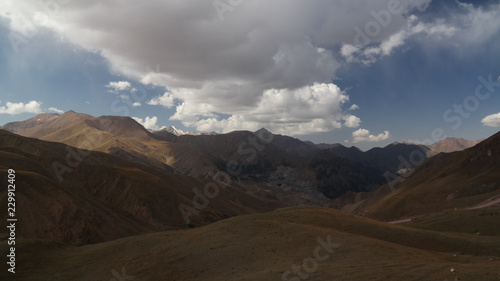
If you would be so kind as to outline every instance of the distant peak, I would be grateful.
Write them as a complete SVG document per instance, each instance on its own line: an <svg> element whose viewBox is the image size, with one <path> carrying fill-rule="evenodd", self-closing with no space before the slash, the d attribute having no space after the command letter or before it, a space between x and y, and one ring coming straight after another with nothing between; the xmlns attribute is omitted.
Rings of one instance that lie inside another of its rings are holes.
<svg viewBox="0 0 500 281"><path fill-rule="evenodd" d="M267 129L263 127L263 128L260 129L255 132L256 133L263 133L272 134L272 132L271 132Z"/></svg>
<svg viewBox="0 0 500 281"><path fill-rule="evenodd" d="M176 128L175 126L171 126L169 127L165 127L160 130L161 131L165 131L177 136L183 135L186 134L185 132L181 130Z"/></svg>

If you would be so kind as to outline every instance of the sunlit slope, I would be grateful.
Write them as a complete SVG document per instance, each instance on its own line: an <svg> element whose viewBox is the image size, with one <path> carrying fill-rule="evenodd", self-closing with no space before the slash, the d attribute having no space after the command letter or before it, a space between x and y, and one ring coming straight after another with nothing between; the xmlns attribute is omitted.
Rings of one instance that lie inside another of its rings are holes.
<svg viewBox="0 0 500 281"><path fill-rule="evenodd" d="M187 174L191 171L199 171L198 174L205 175L217 169L210 157L192 145L178 144L167 142L155 136L146 130L131 117L107 116L95 117L85 114L68 111L62 115L19 132L23 136L32 137L50 141L61 142L76 147L109 153L126 160L138 162L161 169L172 171L174 167L180 173Z"/></svg>

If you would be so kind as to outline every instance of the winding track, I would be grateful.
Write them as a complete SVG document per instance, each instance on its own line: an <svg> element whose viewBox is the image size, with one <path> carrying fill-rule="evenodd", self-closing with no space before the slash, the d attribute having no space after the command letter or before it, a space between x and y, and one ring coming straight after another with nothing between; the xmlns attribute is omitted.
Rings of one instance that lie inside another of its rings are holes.
<svg viewBox="0 0 500 281"><path fill-rule="evenodd" d="M477 205L465 208L467 209L465 210L470 210L481 209L485 208L498 204L500 204L500 197L498 197L495 199L496 196L495 196ZM414 219L421 216L417 216L415 217L407 218L393 221L387 222L390 224L404 224L409 223Z"/></svg>

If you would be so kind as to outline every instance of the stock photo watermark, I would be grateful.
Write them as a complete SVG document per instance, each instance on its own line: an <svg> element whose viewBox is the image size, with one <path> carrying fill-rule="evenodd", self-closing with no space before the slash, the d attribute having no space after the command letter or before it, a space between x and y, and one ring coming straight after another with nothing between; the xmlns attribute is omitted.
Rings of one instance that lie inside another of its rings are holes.
<svg viewBox="0 0 500 281"><path fill-rule="evenodd" d="M221 22L225 20L225 14L229 12L232 12L246 0L216 0L212 2L212 4Z"/></svg>
<svg viewBox="0 0 500 281"><path fill-rule="evenodd" d="M330 255L334 253L334 249L338 249L340 246L340 244L331 242L331 235L329 235L325 241L322 237L317 237L316 240L319 244L313 251L313 257L304 258L301 265L293 264L290 270L285 271L281 276L281 280L286 281L296 281L305 280L309 278L311 274L317 271L320 263L325 261L330 258Z"/></svg>
<svg viewBox="0 0 500 281"><path fill-rule="evenodd" d="M393 15L397 15L403 13L403 8L401 2L398 0L390 0L387 4L387 9L383 9L378 11L371 10L370 13L374 19L374 20L366 23L363 29L358 26L353 27L356 33L354 39L354 43L357 45L365 45L371 43L373 38L379 36L383 28L387 27L390 23Z"/></svg>
<svg viewBox="0 0 500 281"><path fill-rule="evenodd" d="M8 213L7 224L8 233L7 237L7 243L10 247L8 250L7 259L7 263L9 267L7 271L15 275L16 263L16 225L17 221L16 214L16 177L16 173L14 169L9 169L7 178L7 192L7 209Z"/></svg>
<svg viewBox="0 0 500 281"><path fill-rule="evenodd" d="M111 273L114 277L109 280L111 281L121 281L134 280L135 278L136 277L127 274L126 271L126 267L122 267L121 272L121 273L117 271L117 270L113 268L111 271Z"/></svg>
<svg viewBox="0 0 500 281"><path fill-rule="evenodd" d="M353 28L355 32L354 36L353 41L355 45L367 45L373 42L371 41L379 36L382 32L384 28L387 28L390 24L394 16L402 14L404 10L404 7L400 0L389 0L387 3L386 9L377 10L371 10L370 14L374 20L369 21L361 27L357 25ZM426 4L424 5L420 4L416 4L415 8L420 11L424 11L427 7L428 3ZM410 3L414 1L410 0ZM407 20L411 20L410 18Z"/></svg>

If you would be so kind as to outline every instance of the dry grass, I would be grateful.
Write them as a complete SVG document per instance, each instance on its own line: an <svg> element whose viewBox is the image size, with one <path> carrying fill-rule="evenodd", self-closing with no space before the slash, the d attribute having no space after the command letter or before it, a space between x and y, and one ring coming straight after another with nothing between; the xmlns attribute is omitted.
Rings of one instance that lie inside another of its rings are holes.
<svg viewBox="0 0 500 281"><path fill-rule="evenodd" d="M301 265L304 259L314 256L313 252L318 245L317 239L331 237L331 241L340 245L325 261L319 262L317 270L309 274L308 280L453 280L456 276L462 280L499 280L500 276L500 242L499 238L468 235L445 234L399 226L394 226L329 209L312 207L282 209L271 213L234 217L200 228L134 236L105 243L74 248L53 243L28 240L21 241L18 247L19 256L17 280L111 280L113 268L121 273L122 268L136 280L281 280L283 272L289 270L293 264ZM476 257L467 253L474 249L477 253ZM457 273L450 273L452 267ZM488 253L492 249L498 250Z"/></svg>

